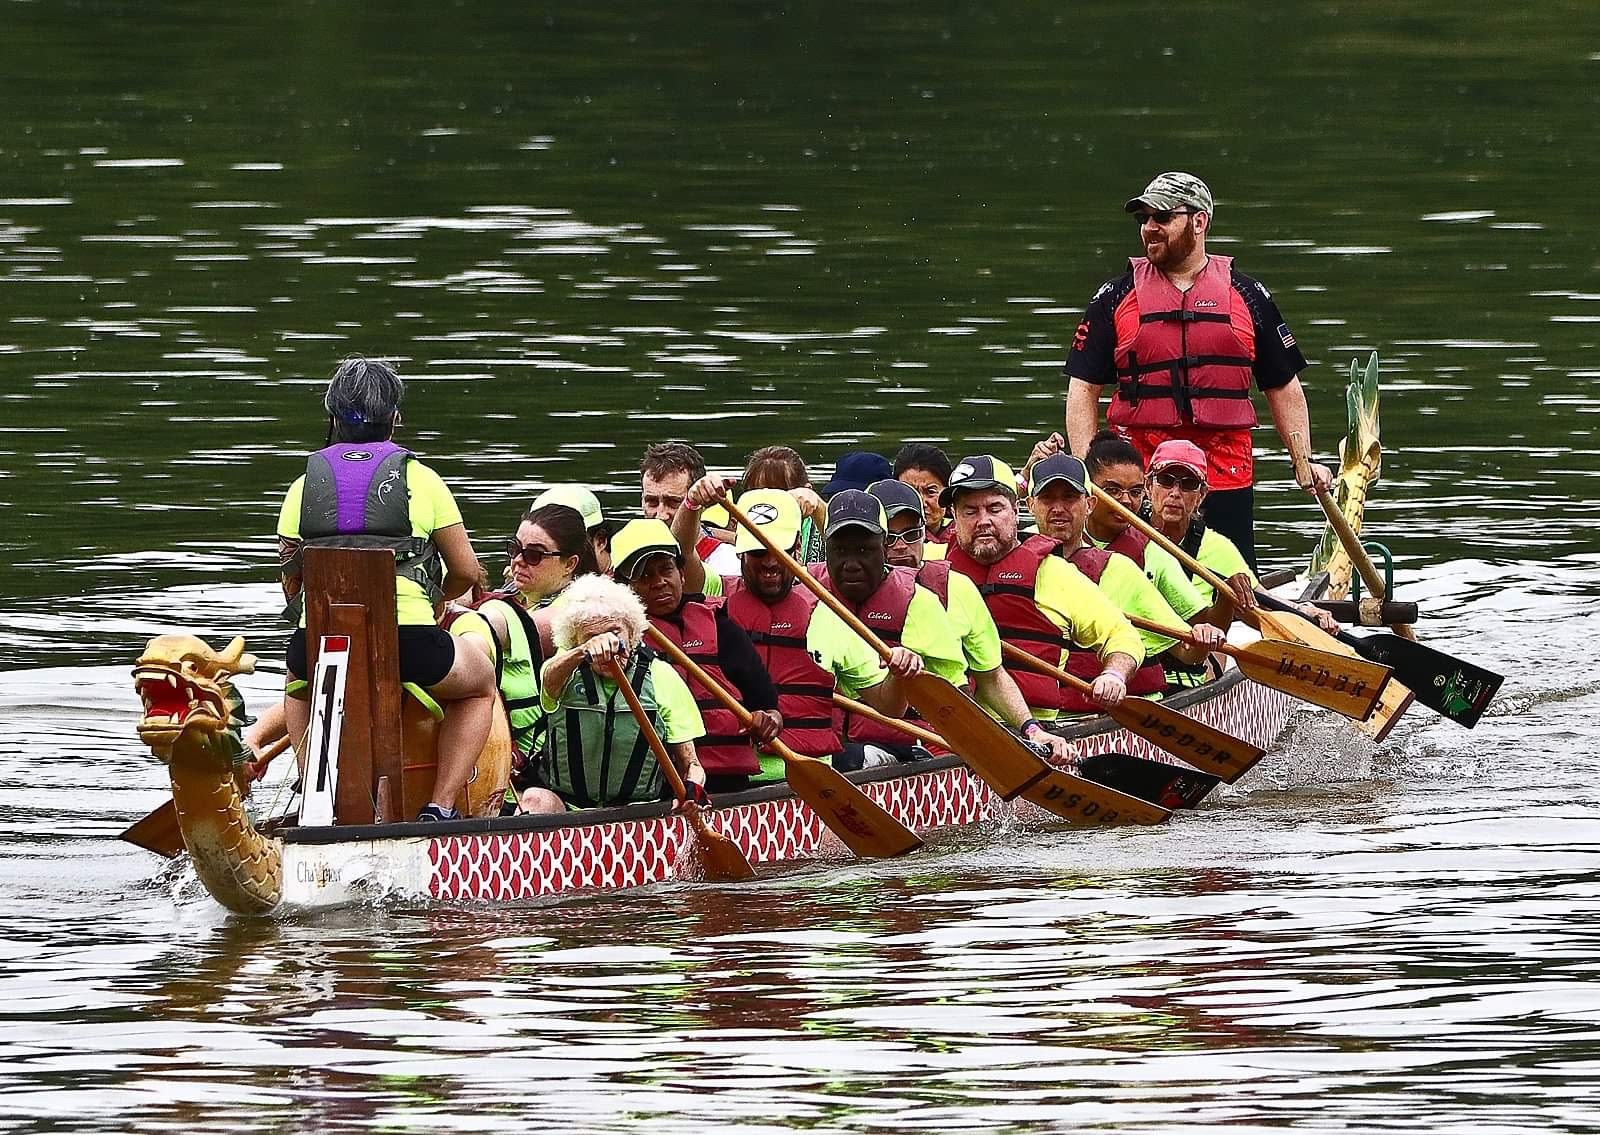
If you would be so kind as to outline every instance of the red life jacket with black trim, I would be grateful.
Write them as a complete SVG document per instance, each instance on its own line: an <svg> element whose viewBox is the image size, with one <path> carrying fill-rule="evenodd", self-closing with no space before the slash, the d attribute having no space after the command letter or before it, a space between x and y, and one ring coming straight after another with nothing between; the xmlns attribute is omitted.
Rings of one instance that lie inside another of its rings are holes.
<svg viewBox="0 0 1600 1135"><path fill-rule="evenodd" d="M949 610L949 578L951 566L947 559L943 560L924 561L916 571L916 582L930 591L937 597L942 607Z"/></svg>
<svg viewBox="0 0 1600 1135"><path fill-rule="evenodd" d="M749 737L743 734L738 719L717 697L686 670L674 664L690 689L703 718L706 734L695 742L696 754L708 774L753 775L760 771L760 764ZM724 690L738 696L738 692L719 665L719 641L716 612L721 600L699 601L692 600L684 603L673 617L649 616L650 623L677 646Z"/></svg>
<svg viewBox="0 0 1600 1135"><path fill-rule="evenodd" d="M832 696L837 685L834 673L814 660L807 647L807 631L818 600L806 588L796 585L780 600L770 605L752 594L741 580L731 581L725 577L724 584L730 588L725 603L730 617L748 633L777 690L784 727L779 738L793 750L805 756L824 757L839 752L843 744L836 724Z"/></svg>
<svg viewBox="0 0 1600 1135"><path fill-rule="evenodd" d="M1121 554L1126 556L1142 569L1145 565L1145 553L1151 541L1147 535L1130 524L1116 537L1102 546L1105 551Z"/></svg>
<svg viewBox="0 0 1600 1135"><path fill-rule="evenodd" d="M1036 535L1023 542L992 565L981 565L956 543L950 544L946 562L975 583L997 625L1001 639L1055 666L1061 665L1065 641L1063 631L1042 612L1035 601L1038 570L1043 560L1060 546L1058 542ZM1006 662L1003 667L1014 680L1030 708L1061 708L1063 691L1058 681L1029 669L1017 668Z"/></svg>
<svg viewBox="0 0 1600 1135"><path fill-rule="evenodd" d="M821 582L881 639L891 646L901 645L911 602L918 582L916 571L908 567L892 566L884 581L866 601L856 604L842 596L829 577L825 563L807 565L807 571ZM907 734L846 711L842 716L842 727L847 741L904 748L914 742ZM908 710L906 720L916 716Z"/></svg>
<svg viewBox="0 0 1600 1135"><path fill-rule="evenodd" d="M1147 659L1135 672L1127 683L1127 693L1139 696L1162 693L1167 685L1165 670L1159 660ZM1066 558L1084 575L1098 586L1101 577L1114 552L1086 545ZM1102 661L1094 651L1070 645L1065 670L1091 683L1105 669ZM1076 690L1063 690L1063 709L1071 712L1100 713L1102 709Z"/></svg>
<svg viewBox="0 0 1600 1135"><path fill-rule="evenodd" d="M1107 414L1111 425L1139 428L1169 428L1187 425L1213 429L1249 429L1258 423L1250 395L1255 354L1255 332L1250 310L1232 286L1232 257L1212 255L1188 291L1181 291L1144 257L1132 258L1134 303L1123 302L1115 312L1116 347L1114 357L1117 386Z"/></svg>

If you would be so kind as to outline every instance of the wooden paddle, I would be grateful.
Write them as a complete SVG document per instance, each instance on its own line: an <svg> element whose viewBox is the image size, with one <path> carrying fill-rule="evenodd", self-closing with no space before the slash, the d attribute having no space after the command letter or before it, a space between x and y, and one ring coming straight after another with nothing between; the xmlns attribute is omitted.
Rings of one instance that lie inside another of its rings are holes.
<svg viewBox="0 0 1600 1135"><path fill-rule="evenodd" d="M1355 652L1299 613L1278 614L1258 607L1253 609L1237 608L1236 617L1268 638L1296 642L1353 657ZM1193 574L1203 579L1220 595L1231 593L1231 585L1119 501L1091 483L1089 487L1102 506L1108 507L1173 556ZM1376 709L1356 727L1379 742L1385 738L1415 698L1415 694L1395 676L1383 686Z"/></svg>
<svg viewBox="0 0 1600 1135"><path fill-rule="evenodd" d="M1315 480L1310 471L1310 457L1301 434L1294 431L1287 441L1297 481L1312 484L1319 504L1349 558L1374 598L1380 601L1386 597L1386 590L1382 579L1349 521L1339 509L1328 489ZM1417 636L1409 625L1391 623L1391 630L1404 638L1415 641Z"/></svg>
<svg viewBox="0 0 1600 1135"><path fill-rule="evenodd" d="M853 853L862 857L895 857L920 847L923 841L827 762L798 754L777 738L763 747L777 754L784 761L786 781L797 796L806 802ZM753 715L727 690L654 626L647 626L646 634L655 647L713 695L747 729L752 725Z"/></svg>
<svg viewBox="0 0 1600 1135"><path fill-rule="evenodd" d="M1117 724L1197 768L1232 784L1263 757L1266 750L1162 705L1139 697L1128 697L1119 705L1105 711ZM1092 684L1013 645L1002 641L1002 653L1012 663L1051 677L1087 696L1092 692Z"/></svg>
<svg viewBox="0 0 1600 1135"><path fill-rule="evenodd" d="M1004 800L1020 796L1071 822L1081 824L1131 823L1158 824L1169 817L1170 811L1053 768L951 683L927 670L909 678L895 678L913 706L947 741L948 746ZM725 508L784 567L887 662L892 651L836 597L773 542L733 501L726 501Z"/></svg>
<svg viewBox="0 0 1600 1135"><path fill-rule="evenodd" d="M119 838L169 859L175 857L185 849L175 802L170 798L122 832ZM284 736L271 743L250 763L256 769L251 781L259 779L268 764L288 747L289 739Z"/></svg>
<svg viewBox="0 0 1600 1135"><path fill-rule="evenodd" d="M1263 639L1240 648L1226 642L1208 649L1232 657L1249 679L1359 721L1365 719L1376 707L1382 688L1392 674L1392 669L1340 653L1325 651L1300 643ZM1193 643L1192 630L1171 627L1130 614L1129 622L1145 631Z"/></svg>
<svg viewBox="0 0 1600 1135"><path fill-rule="evenodd" d="M1194 806L1221 781L1220 777L1175 764L1118 753L1101 753L1085 758L1077 764L1077 773L1087 779L1171 809ZM941 737L909 720L890 717L859 701L835 693L833 702L841 708L902 732L927 744L948 748Z"/></svg>
<svg viewBox="0 0 1600 1135"><path fill-rule="evenodd" d="M711 827L698 806L689 799L686 785L620 665L613 661L604 667L623 695L673 792L680 802L681 809L695 834L707 878L721 882L746 880L755 877L755 871L742 851L737 845Z"/></svg>

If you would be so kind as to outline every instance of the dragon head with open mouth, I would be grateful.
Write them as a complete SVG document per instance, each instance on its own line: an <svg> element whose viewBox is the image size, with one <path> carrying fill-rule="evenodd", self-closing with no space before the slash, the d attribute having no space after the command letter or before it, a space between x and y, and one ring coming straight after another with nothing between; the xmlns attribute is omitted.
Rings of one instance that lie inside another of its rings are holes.
<svg viewBox="0 0 1600 1135"><path fill-rule="evenodd" d="M245 721L243 701L230 680L236 675L254 672L256 658L244 652L245 640L238 636L220 653L198 637L190 635L162 635L149 641L133 669L134 684L145 708L137 728L141 739L163 763L170 763L176 743L186 733L191 734L190 744L198 743L234 764L247 755L239 735Z"/></svg>

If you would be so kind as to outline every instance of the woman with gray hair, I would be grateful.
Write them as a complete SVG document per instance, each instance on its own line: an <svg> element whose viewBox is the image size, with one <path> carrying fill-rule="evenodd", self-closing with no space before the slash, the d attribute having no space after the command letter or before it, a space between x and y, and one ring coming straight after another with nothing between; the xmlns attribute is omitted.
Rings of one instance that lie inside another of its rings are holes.
<svg viewBox="0 0 1600 1135"><path fill-rule="evenodd" d="M481 649L457 649L457 640L436 624L435 604L469 591L482 573L455 500L437 474L392 440L405 387L397 372L383 362L354 356L340 364L328 386L324 404L328 417L327 444L308 458L306 472L292 484L284 500L278 524L281 583L289 605L284 614L298 625L288 641L285 716L291 738L304 736L309 720L302 561L305 547L377 548L395 554L400 679L427 689L446 711L438 735L438 765L430 801L418 820L459 819L453 805L468 780L489 735L496 692L494 667Z"/></svg>
<svg viewBox="0 0 1600 1135"><path fill-rule="evenodd" d="M620 686L610 675L612 666L621 667L697 803L704 802L705 775L693 744L706 730L690 690L673 667L640 643L647 621L644 607L630 588L607 577L587 574L573 582L550 609L556 653L540 667L540 700L546 724L539 764L539 784L520 794L520 812L544 813L663 800L665 780L639 724L620 695Z"/></svg>

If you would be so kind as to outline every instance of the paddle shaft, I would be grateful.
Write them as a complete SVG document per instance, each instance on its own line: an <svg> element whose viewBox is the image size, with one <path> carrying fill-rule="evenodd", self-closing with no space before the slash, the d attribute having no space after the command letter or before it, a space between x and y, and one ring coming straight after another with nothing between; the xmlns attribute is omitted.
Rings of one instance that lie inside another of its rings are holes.
<svg viewBox="0 0 1600 1135"><path fill-rule="evenodd" d="M808 803L830 829L858 856L893 857L921 846L921 839L825 761L797 754L777 737L762 746L783 758L791 788ZM731 693L689 657L677 644L652 625L646 627L646 636L667 656L714 696L748 730L754 717Z"/></svg>
<svg viewBox="0 0 1600 1135"><path fill-rule="evenodd" d="M835 705L850 712L877 723L899 731L912 738L946 749L950 749L942 736L907 719L891 717L864 703L841 694L835 693L832 698Z"/></svg>
<svg viewBox="0 0 1600 1135"><path fill-rule="evenodd" d="M1264 749L1146 698L1132 697L1105 712L1120 726L1203 771L1213 773L1231 784L1262 758ZM1002 655L1014 664L1053 678L1086 694L1092 691L1091 684L1044 660L1002 640Z"/></svg>
<svg viewBox="0 0 1600 1135"><path fill-rule="evenodd" d="M640 729L674 793L680 802L699 843L706 872L709 877L725 882L754 877L754 871L744 854L731 840L712 829L699 807L689 800L687 787L619 662L612 660L606 667L633 713Z"/></svg>
<svg viewBox="0 0 1600 1135"><path fill-rule="evenodd" d="M1297 431L1289 437L1289 447L1297 478L1313 485L1316 497L1330 525L1334 530L1341 544L1373 596L1380 600L1386 598L1386 589L1382 579L1349 521L1338 508L1329 491L1312 477L1310 471L1310 458L1301 435ZM1405 624L1390 624L1392 631L1415 642L1416 636L1411 627Z"/></svg>

